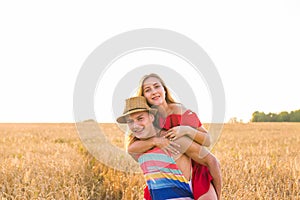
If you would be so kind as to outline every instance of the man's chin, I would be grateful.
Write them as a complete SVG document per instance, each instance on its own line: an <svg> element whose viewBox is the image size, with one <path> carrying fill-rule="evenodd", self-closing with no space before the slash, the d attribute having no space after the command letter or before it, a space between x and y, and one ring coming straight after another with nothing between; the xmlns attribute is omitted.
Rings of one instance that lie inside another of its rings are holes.
<svg viewBox="0 0 300 200"><path fill-rule="evenodd" d="M139 138L142 140L146 140L152 138L154 136L149 136L151 137L147 137Z"/></svg>
<svg viewBox="0 0 300 200"><path fill-rule="evenodd" d="M136 132L136 137L142 140L146 140L151 138L156 135L152 134L146 133L142 131L137 133Z"/></svg>
<svg viewBox="0 0 300 200"><path fill-rule="evenodd" d="M140 137L136 137L139 138L141 140L146 140L150 138L151 137L146 137L142 136Z"/></svg>
<svg viewBox="0 0 300 200"><path fill-rule="evenodd" d="M136 132L134 133L135 137L140 138L138 139L143 139L144 138L143 134L145 134L141 131L142 132Z"/></svg>
<svg viewBox="0 0 300 200"><path fill-rule="evenodd" d="M145 140L155 137L154 136L156 135L152 135L148 136L143 136L138 139Z"/></svg>

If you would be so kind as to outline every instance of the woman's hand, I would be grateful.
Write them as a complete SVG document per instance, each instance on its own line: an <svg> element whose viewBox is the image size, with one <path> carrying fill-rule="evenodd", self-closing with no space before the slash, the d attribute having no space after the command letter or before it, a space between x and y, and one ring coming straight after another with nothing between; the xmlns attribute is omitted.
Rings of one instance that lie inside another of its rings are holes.
<svg viewBox="0 0 300 200"><path fill-rule="evenodd" d="M186 136L190 137L191 139L201 145L209 147L211 143L210 141L210 137L207 131L203 127L199 127L196 129L189 126L177 126L170 129L166 132L165 137L173 141L181 137Z"/></svg>
<svg viewBox="0 0 300 200"><path fill-rule="evenodd" d="M173 141L174 140L175 140L186 135L188 135L188 134L191 129L191 127L189 126L177 126L172 128L167 131L165 137Z"/></svg>
<svg viewBox="0 0 300 200"><path fill-rule="evenodd" d="M171 153L176 155L180 153L176 148L176 147L180 147L180 145L170 140L165 137L155 137L154 136L153 141L155 145L156 146L161 149L166 153L170 152Z"/></svg>

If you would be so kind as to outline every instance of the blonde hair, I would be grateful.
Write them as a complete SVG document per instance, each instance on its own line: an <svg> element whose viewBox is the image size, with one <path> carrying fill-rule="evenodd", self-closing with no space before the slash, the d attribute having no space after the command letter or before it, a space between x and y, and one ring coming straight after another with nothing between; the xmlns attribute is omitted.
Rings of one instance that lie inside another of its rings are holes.
<svg viewBox="0 0 300 200"><path fill-rule="evenodd" d="M167 87L166 85L160 76L154 73L150 73L152 74L145 75L142 77L139 83L139 86L137 92L137 96L144 96L143 90L143 86L145 81L146 80L151 77L157 78L162 85L166 93L165 98L165 99L168 104L172 103L176 103L176 102L173 98L170 91ZM150 107L152 106L150 105L149 105ZM149 104L148 101L147 103Z"/></svg>

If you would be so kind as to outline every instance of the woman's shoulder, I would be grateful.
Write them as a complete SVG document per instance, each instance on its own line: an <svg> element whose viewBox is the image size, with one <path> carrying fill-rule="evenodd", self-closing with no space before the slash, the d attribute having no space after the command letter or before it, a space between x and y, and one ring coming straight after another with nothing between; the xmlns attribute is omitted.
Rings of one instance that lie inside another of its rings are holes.
<svg viewBox="0 0 300 200"><path fill-rule="evenodd" d="M184 114L187 110L185 106L183 104L179 103L173 103L169 105L171 106L170 107L172 110L172 114L180 114L180 115Z"/></svg>

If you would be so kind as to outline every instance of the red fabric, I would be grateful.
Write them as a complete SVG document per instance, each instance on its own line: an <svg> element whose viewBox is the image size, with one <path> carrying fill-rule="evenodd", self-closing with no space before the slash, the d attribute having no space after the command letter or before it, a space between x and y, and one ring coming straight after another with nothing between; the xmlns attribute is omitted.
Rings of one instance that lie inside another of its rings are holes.
<svg viewBox="0 0 300 200"><path fill-rule="evenodd" d="M146 186L144 189L144 200L151 200L151 197L150 192L147 185Z"/></svg>
<svg viewBox="0 0 300 200"><path fill-rule="evenodd" d="M192 186L194 198L197 199L204 194L208 192L210 185L210 184L213 179L207 167L200 164L192 160L192 169L193 167L192 174Z"/></svg>
<svg viewBox="0 0 300 200"><path fill-rule="evenodd" d="M202 195L206 193L209 189L210 183L213 179L207 167L200 164L192 160L192 185L194 198L197 199ZM182 115L178 114L172 114L166 117L165 119L160 117L158 122L160 127L166 130L168 130L173 127L177 126L184 125L190 126L196 128L202 126L202 124L196 114L190 110L185 111ZM150 193L147 186L144 190L144 199L148 200L152 200L151 199Z"/></svg>
<svg viewBox="0 0 300 200"><path fill-rule="evenodd" d="M173 114L169 115L165 118L159 118L159 124L160 128L162 128L166 130L168 130L173 127L177 126L184 125L190 126L196 128L202 126L202 124L195 113L190 110L186 110L182 115L180 114Z"/></svg>

